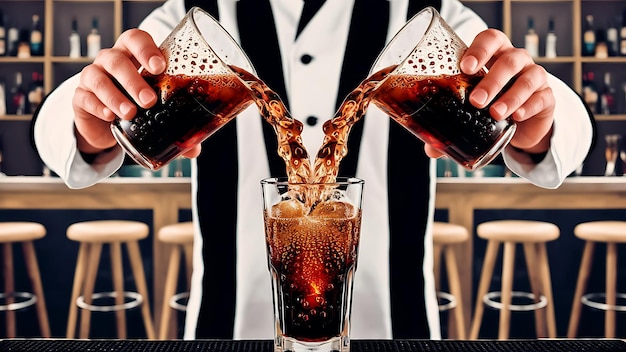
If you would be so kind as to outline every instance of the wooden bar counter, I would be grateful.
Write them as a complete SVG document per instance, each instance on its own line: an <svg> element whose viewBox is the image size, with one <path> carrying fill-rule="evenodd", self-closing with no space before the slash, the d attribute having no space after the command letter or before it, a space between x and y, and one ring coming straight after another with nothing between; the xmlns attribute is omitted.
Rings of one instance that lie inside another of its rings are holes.
<svg viewBox="0 0 626 352"><path fill-rule="evenodd" d="M539 188L522 179L513 177L483 178L463 178L439 178L437 188L436 209L447 209L449 222L464 225L473 232L474 226L474 211L481 209L626 209L626 177L569 177L562 186L553 190ZM152 225L155 232L164 225L177 222L179 210L191 208L191 186L188 178L148 178L116 177L105 180L91 187L79 190L70 190L57 178L31 177L2 177L0 181L0 209L151 209L153 213ZM161 302L161 295L166 269L165 250L154 240L154 294L153 301L157 321L160 315L160 305L154 302ZM458 251L463 292L472 293L472 268L473 244L471 240ZM466 322L468 327L473 303L471 294L464 294L464 302Z"/></svg>

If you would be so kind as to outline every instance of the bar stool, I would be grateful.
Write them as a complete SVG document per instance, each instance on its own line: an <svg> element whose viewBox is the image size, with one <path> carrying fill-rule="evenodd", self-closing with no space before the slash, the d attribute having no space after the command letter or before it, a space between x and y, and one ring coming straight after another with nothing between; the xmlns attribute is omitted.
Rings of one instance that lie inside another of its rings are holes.
<svg viewBox="0 0 626 352"><path fill-rule="evenodd" d="M617 244L626 242L626 221L593 221L579 224L574 229L574 233L577 238L586 241L580 266L568 329L567 336L574 338L577 333L581 312L582 305L605 311L605 338L614 338L616 327L616 311L626 311L626 306L617 304L617 298L626 299L626 293L617 293L616 279L617 275ZM595 244L601 242L606 243L606 256L605 293L590 293L584 294L591 269ZM604 303L597 301L602 298L606 299Z"/></svg>
<svg viewBox="0 0 626 352"><path fill-rule="evenodd" d="M449 302L445 304L439 304L439 311L445 311L454 309L454 320L457 337L459 339L466 339L466 332L462 301L462 294L458 266L454 249L455 245L466 242L469 238L469 234L466 228L460 225L442 222L434 222L433 227L434 263L435 283L437 296L440 300ZM440 283L441 271L440 267L442 256L444 256L450 293L442 292L440 288Z"/></svg>
<svg viewBox="0 0 626 352"><path fill-rule="evenodd" d="M43 225L33 222L0 222L0 242L3 248L2 256L3 258L4 292L0 294L0 298L4 299L6 304L0 305L0 311L6 311L6 325L7 337L12 338L16 336L16 311L35 305L40 329L42 337L50 338L51 333L39 267L33 242L46 236L46 230ZM27 270L33 292L15 292L13 248L13 243L21 243ZM15 298L22 299L17 302Z"/></svg>
<svg viewBox="0 0 626 352"><path fill-rule="evenodd" d="M507 339L509 334L511 311L525 311L534 310L537 337L545 337L546 323L548 337L552 338L556 337L556 323L552 292L550 272L545 243L557 239L560 234L559 228L554 224L547 222L527 220L498 220L482 223L477 226L477 233L479 237L489 241L488 243L476 298L475 313L471 326L470 339L477 339L484 311L484 304L500 310L500 315L498 339ZM526 262L532 293L513 291L513 278L515 250L517 244L523 245ZM501 291L488 292L493 271L500 244L504 245ZM533 300L533 304L517 305L511 304L512 297L525 297ZM501 297L500 302L494 301L495 297Z"/></svg>
<svg viewBox="0 0 626 352"><path fill-rule="evenodd" d="M79 335L81 339L88 338L90 326L91 312L104 312L115 311L118 338L126 339L126 326L125 311L141 305L141 312L148 339L155 339L155 333L150 311L147 286L138 241L147 237L149 232L148 226L142 222L121 220L101 220L75 223L69 226L67 230L67 238L80 243L78 257L75 272L66 333L68 339L74 337L77 321L77 309L81 307L80 330ZM110 245L110 251L114 291L93 293L103 245ZM137 292L124 291L122 257L121 244L126 244ZM94 305L92 301L108 297L115 299L115 305Z"/></svg>
<svg viewBox="0 0 626 352"><path fill-rule="evenodd" d="M191 280L192 264L192 254L194 229L192 221L173 224L162 227L158 233L158 240L169 245L170 251L168 268L163 296L159 334L159 339L168 339L169 327L172 322L171 317L172 310L182 311L186 311L186 304L180 303L180 301L188 297ZM184 252L186 266L187 292L176 293L180 268L181 256Z"/></svg>

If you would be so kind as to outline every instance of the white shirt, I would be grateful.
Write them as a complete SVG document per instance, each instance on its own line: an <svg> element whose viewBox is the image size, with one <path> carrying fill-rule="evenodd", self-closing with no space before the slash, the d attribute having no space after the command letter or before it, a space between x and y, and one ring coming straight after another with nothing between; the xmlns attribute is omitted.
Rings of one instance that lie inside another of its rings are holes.
<svg viewBox="0 0 626 352"><path fill-rule="evenodd" d="M312 115L329 118L333 116L343 56L354 0L328 0L294 42L295 34L303 2L296 0L270 0L277 25L287 93L292 115L300 120ZM388 282L388 236L386 160L390 119L371 104L365 122L360 153L368 162L359 162L356 176L366 180L358 270L355 276L351 334L353 338L383 339L392 338ZM239 185L237 236L237 299L234 337L238 339L272 339L273 331L270 277L267 269L259 181L269 175L262 132L262 122L253 106L236 118L238 139ZM38 149L44 162L72 188L87 187L114 173L122 164L123 156L120 148L101 156L92 164L85 163L77 152L73 129L72 94L78 81L76 76L64 83L50 95L41 109L35 128L35 137ZM504 160L512 171L542 187L555 188L583 161L591 142L592 128L585 109L577 95L560 80L550 76L550 84L557 99L551 150L540 164L520 163L513 158L515 151L504 151ZM487 25L457 0L443 0L440 14L468 44ZM158 44L185 14L184 0L170 0L150 15L139 27L150 32ZM194 270L184 338L194 338L202 286L203 265L201 248L202 237L197 227L194 252ZM432 339L440 339L439 320L433 279L431 231L429 226L425 235L424 274L426 278L427 312ZM233 37L238 39L235 8L236 0L219 0L220 22ZM405 22L408 0L391 0L388 41ZM323 134L320 121L314 128L306 125L302 135L309 154L314 155L321 144ZM300 63L300 56L310 54L315 59L307 65ZM432 183L430 197L431 211L434 207L435 184ZM193 193L197 191L195 164L192 169ZM194 205L194 221L199 216Z"/></svg>

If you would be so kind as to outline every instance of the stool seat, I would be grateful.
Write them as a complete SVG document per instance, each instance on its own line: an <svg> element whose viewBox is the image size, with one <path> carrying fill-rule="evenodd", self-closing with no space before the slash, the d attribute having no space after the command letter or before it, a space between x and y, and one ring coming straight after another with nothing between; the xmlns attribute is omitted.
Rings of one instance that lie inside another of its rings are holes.
<svg viewBox="0 0 626 352"><path fill-rule="evenodd" d="M554 224L546 222L529 220L496 220L479 224L477 228L477 233L479 237L488 240L494 240L504 242L508 241L512 242L525 243L546 242L554 240L558 238L560 234L559 228Z"/></svg>
<svg viewBox="0 0 626 352"><path fill-rule="evenodd" d="M67 230L67 237L72 240L79 242L101 242L105 243L129 241L134 241L143 239L147 237L149 233L149 228L147 224L141 222L125 220L97 220L95 221L88 221L76 223L69 226Z"/></svg>
<svg viewBox="0 0 626 352"><path fill-rule="evenodd" d="M575 236L583 240L599 242L622 243L626 243L626 221L593 221L589 222L583 223L577 225L574 230Z"/></svg>
<svg viewBox="0 0 626 352"><path fill-rule="evenodd" d="M160 229L158 233L158 238L161 242L173 244L179 244L192 243L193 241L194 231L193 222L183 222L181 223L173 224L165 226Z"/></svg>
<svg viewBox="0 0 626 352"><path fill-rule="evenodd" d="M0 224L0 242L4 243L15 242L30 241L43 238L46 234L46 230L44 226L38 223L30 222L5 222Z"/></svg>
<svg viewBox="0 0 626 352"><path fill-rule="evenodd" d="M460 225L442 222L434 222L433 227L433 239L434 243L441 244L448 244L461 243L467 241L469 238L469 234L466 228Z"/></svg>

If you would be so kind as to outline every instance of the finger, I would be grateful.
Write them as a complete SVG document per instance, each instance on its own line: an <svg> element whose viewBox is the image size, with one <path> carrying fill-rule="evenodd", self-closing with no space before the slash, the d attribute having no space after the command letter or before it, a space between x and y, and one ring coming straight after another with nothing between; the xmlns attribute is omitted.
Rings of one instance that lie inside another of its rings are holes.
<svg viewBox="0 0 626 352"><path fill-rule="evenodd" d="M533 93L521 106L512 113L513 119L517 122L522 122L528 120L532 117L533 119L542 117L543 116L552 116L555 108L556 100L550 86Z"/></svg>
<svg viewBox="0 0 626 352"><path fill-rule="evenodd" d="M184 153L183 156L190 159L195 158L199 156L201 152L201 145L196 145L191 149Z"/></svg>
<svg viewBox="0 0 626 352"><path fill-rule="evenodd" d="M500 31L493 29L488 29L478 34L464 53L460 65L462 71L467 74L475 74L484 67L489 67L493 57L505 50L512 48L512 44L506 35Z"/></svg>
<svg viewBox="0 0 626 352"><path fill-rule="evenodd" d="M80 87L77 87L73 96L72 102L74 110L77 115L88 115L109 122L114 121L116 114L104 104L91 92Z"/></svg>
<svg viewBox="0 0 626 352"><path fill-rule="evenodd" d="M81 95L73 103L96 116L104 116L104 110L101 110L101 114L98 114L98 109L103 109L103 106L109 109L116 115L122 118L129 119L133 117L136 113L136 105L121 91L119 86L113 81L109 75L95 64L87 66L82 70L80 78L79 88L87 92L91 92L92 96L85 95ZM90 99L93 97L97 98L100 103L97 103ZM144 80L139 77L139 80Z"/></svg>
<svg viewBox="0 0 626 352"><path fill-rule="evenodd" d="M431 158L439 158L443 156L444 156L444 154L438 150L428 144L425 144L424 148L426 155L430 157Z"/></svg>
<svg viewBox="0 0 626 352"><path fill-rule="evenodd" d="M538 65L531 65L525 69L515 78L510 82L509 86L498 94L502 94L495 100L490 108L490 113L494 118L498 120L509 116L520 109L537 91L547 88L547 74L544 68ZM538 113L542 109L533 108L534 113Z"/></svg>
<svg viewBox="0 0 626 352"><path fill-rule="evenodd" d="M129 56L136 60L137 64L141 66L149 72L153 74L158 74L163 72L166 67L166 62L162 53L154 42L153 38L146 32L138 29L131 29L122 33L116 42L114 48L124 51L130 54Z"/></svg>

